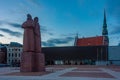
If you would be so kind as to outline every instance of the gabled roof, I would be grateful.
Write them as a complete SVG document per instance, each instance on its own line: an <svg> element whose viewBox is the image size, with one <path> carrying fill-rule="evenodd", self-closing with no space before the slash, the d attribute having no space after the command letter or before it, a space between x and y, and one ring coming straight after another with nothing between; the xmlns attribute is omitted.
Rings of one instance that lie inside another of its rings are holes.
<svg viewBox="0 0 120 80"><path fill-rule="evenodd" d="M76 45L79 46L99 46L104 45L104 37L102 36L95 36L97 37L92 37L82 38L78 38L76 42Z"/></svg>

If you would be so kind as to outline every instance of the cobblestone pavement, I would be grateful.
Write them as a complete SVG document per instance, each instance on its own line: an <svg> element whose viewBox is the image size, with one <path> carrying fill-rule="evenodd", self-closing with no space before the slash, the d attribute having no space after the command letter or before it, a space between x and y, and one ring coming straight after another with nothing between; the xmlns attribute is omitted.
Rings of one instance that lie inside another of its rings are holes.
<svg viewBox="0 0 120 80"><path fill-rule="evenodd" d="M57 66L59 67L53 66L53 67L51 66L46 68L47 71L49 71L53 72L45 75L39 76L23 76L25 75L21 76L10 76L6 75L8 76L4 75L5 74L15 72L19 72L19 68L14 68L6 67L0 68L0 80L120 80L120 67L105 67L97 66L99 67L87 66L83 67L77 66L68 67L62 66Z"/></svg>

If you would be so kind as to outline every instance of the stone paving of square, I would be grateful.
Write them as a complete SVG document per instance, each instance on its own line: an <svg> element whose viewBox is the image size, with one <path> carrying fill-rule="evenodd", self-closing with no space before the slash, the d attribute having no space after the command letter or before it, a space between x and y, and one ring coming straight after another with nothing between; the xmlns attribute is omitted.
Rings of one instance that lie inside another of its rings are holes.
<svg viewBox="0 0 120 80"><path fill-rule="evenodd" d="M19 68L5 67L0 68L0 80L15 80L13 79L18 80L120 80L120 66L87 66L89 65L85 66L87 65L82 66L84 65L80 66L81 65L77 66L73 65L74 66L69 65L71 66L67 65L60 65L56 66L48 66L46 67L46 71L51 72L46 74L44 73L46 72L42 72L45 74L39 73L39 74L32 72L34 73L29 73L34 75L30 75L27 73L25 73L29 75L24 75L25 74L18 72L20 71ZM11 74L14 73L19 73L23 75L17 75L18 74L10 75ZM8 75L6 75L7 73ZM38 75L35 75L36 74Z"/></svg>

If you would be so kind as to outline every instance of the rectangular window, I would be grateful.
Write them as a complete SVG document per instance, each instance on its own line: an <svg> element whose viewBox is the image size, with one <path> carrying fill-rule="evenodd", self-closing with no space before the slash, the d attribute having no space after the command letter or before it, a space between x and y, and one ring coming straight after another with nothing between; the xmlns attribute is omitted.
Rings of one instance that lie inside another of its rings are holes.
<svg viewBox="0 0 120 80"><path fill-rule="evenodd" d="M17 53L15 53L15 57L17 57Z"/></svg>
<svg viewBox="0 0 120 80"><path fill-rule="evenodd" d="M9 52L9 56L10 58L10 54Z"/></svg>
<svg viewBox="0 0 120 80"><path fill-rule="evenodd" d="M12 52L12 58L14 56Z"/></svg>
<svg viewBox="0 0 120 80"><path fill-rule="evenodd" d="M19 52L19 56L20 58L20 54Z"/></svg>

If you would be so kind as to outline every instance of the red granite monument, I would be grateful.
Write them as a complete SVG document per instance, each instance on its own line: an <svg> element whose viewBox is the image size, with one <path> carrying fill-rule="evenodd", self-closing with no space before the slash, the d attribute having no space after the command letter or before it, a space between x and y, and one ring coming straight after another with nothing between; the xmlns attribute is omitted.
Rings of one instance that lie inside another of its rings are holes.
<svg viewBox="0 0 120 80"><path fill-rule="evenodd" d="M45 65L44 55L45 54L41 53L41 39L40 30L40 26L38 22L38 17L35 17L34 20L32 18L30 14L27 15L27 20L22 24L22 28L24 28L24 32L23 45L23 52L21 56L21 66L20 71L23 72L36 72L45 71L45 68L44 63Z"/></svg>

